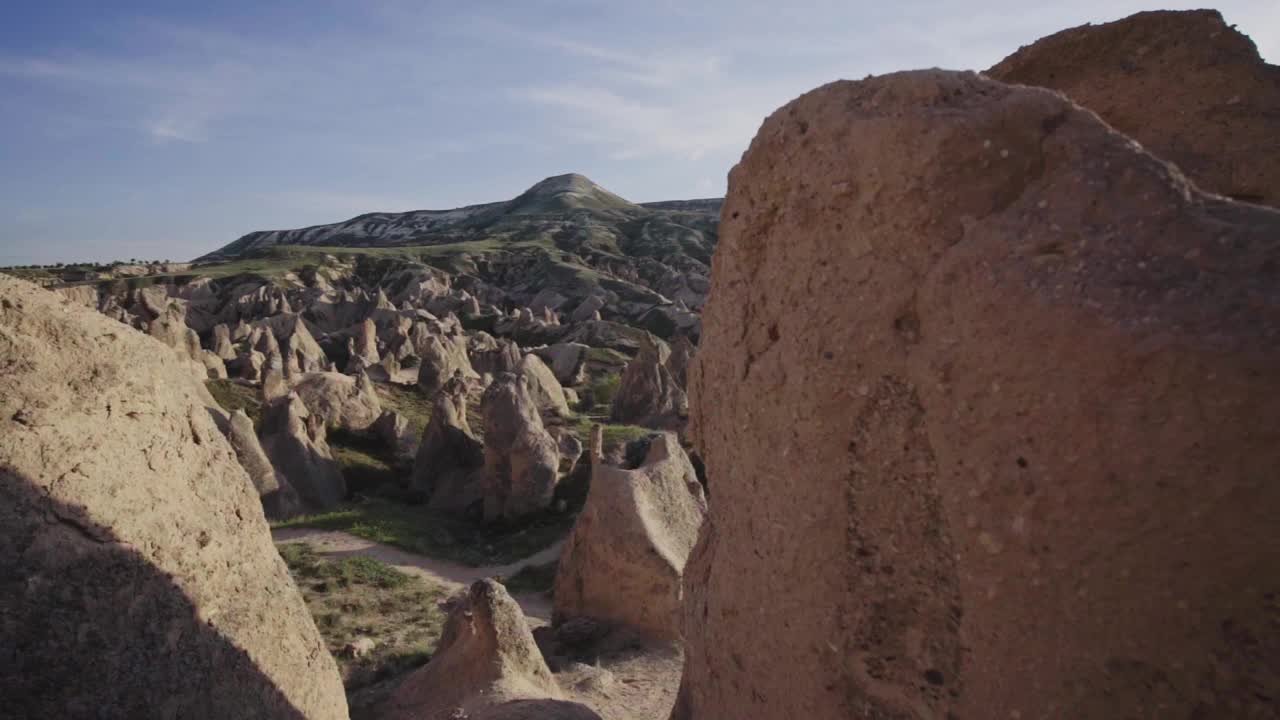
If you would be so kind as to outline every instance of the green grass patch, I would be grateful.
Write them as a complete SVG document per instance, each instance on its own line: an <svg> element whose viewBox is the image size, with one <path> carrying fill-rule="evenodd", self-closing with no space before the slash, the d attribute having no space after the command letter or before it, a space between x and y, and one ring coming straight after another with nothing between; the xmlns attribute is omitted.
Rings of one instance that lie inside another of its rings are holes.
<svg viewBox="0 0 1280 720"><path fill-rule="evenodd" d="M380 439L362 434L335 428L329 432L327 439L334 459L339 465L350 492L365 494L384 492L389 488L398 487L402 478L407 472L407 468L398 468L394 451L386 447Z"/></svg>
<svg viewBox="0 0 1280 720"><path fill-rule="evenodd" d="M509 578L497 578L511 594L528 593L543 593L550 592L553 588L558 566L558 561L552 561L548 563L537 565L527 565L523 567Z"/></svg>
<svg viewBox="0 0 1280 720"><path fill-rule="evenodd" d="M567 424L570 429L583 443L585 447L590 447L591 428L597 424L602 425L603 450L607 453L612 449L652 434L654 430L636 425L616 424L608 422L608 407L605 406L600 414L577 414Z"/></svg>
<svg viewBox="0 0 1280 720"><path fill-rule="evenodd" d="M606 348L590 347L586 352L586 357L588 361L603 365L619 367L625 366L629 362L630 358L617 350L610 348Z"/></svg>
<svg viewBox="0 0 1280 720"><path fill-rule="evenodd" d="M239 383L230 379L212 379L206 381L206 386L210 393L222 408L230 412L237 410L243 410L253 422L255 428L259 427L261 422L261 399L257 388Z"/></svg>
<svg viewBox="0 0 1280 720"><path fill-rule="evenodd" d="M328 648L337 661L349 698L356 691L401 675L426 663L437 646L445 618L436 605L448 594L445 589L417 576L408 574L382 562L366 557L329 558L318 553L306 543L280 543L277 547L305 601ZM373 651L360 658L353 657L345 648L360 637L370 638L375 644Z"/></svg>
<svg viewBox="0 0 1280 720"><path fill-rule="evenodd" d="M405 386L392 383L377 383L376 387L380 401L384 408L397 412L405 419L414 437L420 437L429 422L433 407L432 399L416 386Z"/></svg>
<svg viewBox="0 0 1280 720"><path fill-rule="evenodd" d="M593 408L607 408L611 405L619 390L621 379L620 374L609 374L593 379L585 389L583 393L583 398L589 398L589 406Z"/></svg>
<svg viewBox="0 0 1280 720"><path fill-rule="evenodd" d="M574 514L548 511L508 524L482 525L446 512L433 510L425 505L411 505L376 496L351 503L334 511L295 518L279 523L274 527L306 527L347 532L372 541L392 545L414 553L474 567L515 562L542 550L567 535L574 521Z"/></svg>

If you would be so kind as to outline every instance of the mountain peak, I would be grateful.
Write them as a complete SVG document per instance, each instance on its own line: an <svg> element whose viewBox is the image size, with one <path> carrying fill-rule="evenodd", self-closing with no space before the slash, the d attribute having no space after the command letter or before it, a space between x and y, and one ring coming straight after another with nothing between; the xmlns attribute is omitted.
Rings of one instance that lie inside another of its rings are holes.
<svg viewBox="0 0 1280 720"><path fill-rule="evenodd" d="M582 174L569 173L549 177L535 184L514 200L508 212L516 214L531 214L569 211L582 209L597 210L617 210L635 207L632 203L605 189Z"/></svg>

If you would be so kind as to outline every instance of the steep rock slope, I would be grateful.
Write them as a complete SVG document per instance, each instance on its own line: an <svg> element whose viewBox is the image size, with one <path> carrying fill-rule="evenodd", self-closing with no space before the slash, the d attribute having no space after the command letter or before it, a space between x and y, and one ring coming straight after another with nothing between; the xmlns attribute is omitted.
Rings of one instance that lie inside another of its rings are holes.
<svg viewBox="0 0 1280 720"><path fill-rule="evenodd" d="M0 656L0 713L10 717L191 718L346 718L346 702L337 669L272 543L256 491L205 406L210 400L179 359L154 340L35 286L0 275L0 632L5 650Z"/></svg>

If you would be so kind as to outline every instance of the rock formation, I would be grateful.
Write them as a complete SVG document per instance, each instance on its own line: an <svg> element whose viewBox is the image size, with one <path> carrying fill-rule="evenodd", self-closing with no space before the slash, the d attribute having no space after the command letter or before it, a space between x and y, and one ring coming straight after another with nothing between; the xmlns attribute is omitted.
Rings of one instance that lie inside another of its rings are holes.
<svg viewBox="0 0 1280 720"><path fill-rule="evenodd" d="M419 323L415 328L415 348L420 359L418 379L418 386L430 397L456 373L461 372L465 378L473 378L477 376L469 361L467 353L467 340L462 334L426 333L419 330L425 324Z"/></svg>
<svg viewBox="0 0 1280 720"><path fill-rule="evenodd" d="M1119 21L1064 30L1022 48L986 72L1000 81L1053 88L1100 115L1109 124L1140 142L1155 155L1172 162L1205 190L1252 202L1280 206L1280 165L1274 161L1280 153L1280 67L1263 62L1252 40L1224 22L1217 10L1142 12Z"/></svg>
<svg viewBox="0 0 1280 720"><path fill-rule="evenodd" d="M224 415L215 413L215 420L235 451L239 463L244 468L260 497L266 516L274 520L284 519L297 514L302 510L301 501L284 476L277 471L263 449L252 422L242 409Z"/></svg>
<svg viewBox="0 0 1280 720"><path fill-rule="evenodd" d="M261 443L272 464L295 490L307 508L313 510L329 509L340 503L346 495L346 483L337 464L333 459L327 441L324 420L311 415L302 399L295 392L263 406Z"/></svg>
<svg viewBox="0 0 1280 720"><path fill-rule="evenodd" d="M481 489L483 496L483 516L486 521L510 520L547 508L551 503L558 478L559 455L558 444L545 430L536 403L530 394L527 377L523 375L502 374L496 378L483 395L481 406L485 423L484 464L481 476Z"/></svg>
<svg viewBox="0 0 1280 720"><path fill-rule="evenodd" d="M687 397L684 389L676 380L669 366L671 358L671 349L666 343L648 333L643 333L639 351L625 369L611 409L611 416L614 421L661 428L678 425L687 412Z"/></svg>
<svg viewBox="0 0 1280 720"><path fill-rule="evenodd" d="M489 579L477 581L459 597L454 599L437 649L430 662L407 678L389 699L383 715L388 720L447 720L472 717L505 717L501 715L480 714L515 700L560 698L561 693L533 638L520 607L499 583Z"/></svg>
<svg viewBox="0 0 1280 720"><path fill-rule="evenodd" d="M564 418L571 414L563 389L553 372L536 354L530 353L524 356L517 368L517 373L526 378L530 393L541 413Z"/></svg>
<svg viewBox="0 0 1280 720"><path fill-rule="evenodd" d="M674 434L662 433L652 440L643 463L632 471L595 462L588 497L562 553L555 581L554 622L558 624L570 618L585 617L634 628L659 639L679 639L681 630L682 575L707 511L705 497L689 460Z"/></svg>
<svg viewBox="0 0 1280 720"><path fill-rule="evenodd" d="M430 420L423 433L415 459L410 485L413 489L426 494L432 507L445 510L462 511L481 500L481 490L477 473L484 465L484 447L472 432L467 417L467 386L461 375L455 375L437 392Z"/></svg>
<svg viewBox="0 0 1280 720"><path fill-rule="evenodd" d="M712 513L686 570L687 663L677 718L969 718L1270 717L1280 692L1280 653L1275 632L1280 535L1273 518L1280 507L1280 399L1274 371L1280 361L1280 212L1203 194L1171 167L1054 92L1007 85L971 74L924 71L832 84L802 96L770 116L732 174L701 347L691 370L692 432L709 474Z"/></svg>
<svg viewBox="0 0 1280 720"><path fill-rule="evenodd" d="M326 426L358 432L366 430L382 415L382 407L375 387L366 374L362 372L358 377L329 372L319 372L303 375L291 385L291 389L301 398L310 413L320 418Z"/></svg>
<svg viewBox="0 0 1280 720"><path fill-rule="evenodd" d="M339 674L271 541L254 488L205 407L210 400L182 362L154 342L101 315L27 283L0 274L0 578L0 694L4 716L18 718L318 718L346 719L346 703Z"/></svg>
<svg viewBox="0 0 1280 720"><path fill-rule="evenodd" d="M366 367L377 364L380 359L377 343L377 329L372 319L365 319L361 324L357 326L357 330L353 336L353 353L352 360L359 358Z"/></svg>
<svg viewBox="0 0 1280 720"><path fill-rule="evenodd" d="M224 360L233 360L237 358L237 353L231 339L230 327L223 323L219 323L213 327L212 333L211 350L220 358Z"/></svg>
<svg viewBox="0 0 1280 720"><path fill-rule="evenodd" d="M590 347L579 343L558 343L554 345L536 349L533 352L546 362L559 382L563 385L576 385L586 381L585 364Z"/></svg>

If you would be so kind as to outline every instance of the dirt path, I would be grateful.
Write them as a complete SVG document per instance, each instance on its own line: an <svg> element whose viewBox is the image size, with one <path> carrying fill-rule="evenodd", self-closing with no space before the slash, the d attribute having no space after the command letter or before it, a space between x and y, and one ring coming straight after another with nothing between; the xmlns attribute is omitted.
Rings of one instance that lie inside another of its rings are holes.
<svg viewBox="0 0 1280 720"><path fill-rule="evenodd" d="M305 542L321 555L336 558L355 556L369 557L388 564L400 570L453 590L468 586L476 580L499 575L509 577L526 565L542 565L558 558L563 544L563 540L531 556L507 565L472 567L435 559L364 539L346 532L305 528L272 529L273 540L278 543ZM512 595L521 605L532 626L550 623L551 601L541 593Z"/></svg>

